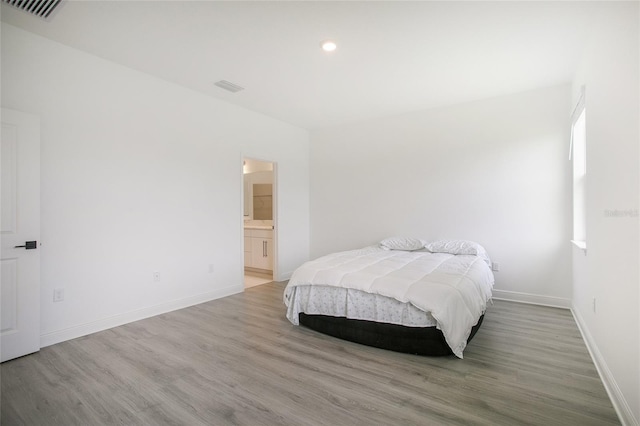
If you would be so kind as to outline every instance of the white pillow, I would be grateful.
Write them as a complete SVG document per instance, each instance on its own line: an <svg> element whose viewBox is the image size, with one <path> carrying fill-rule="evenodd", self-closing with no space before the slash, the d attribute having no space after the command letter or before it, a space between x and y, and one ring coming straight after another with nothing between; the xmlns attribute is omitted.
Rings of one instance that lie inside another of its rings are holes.
<svg viewBox="0 0 640 426"><path fill-rule="evenodd" d="M384 239L380 243L381 247L386 250L396 250L411 251L421 249L424 247L424 242L420 239L404 237L392 237Z"/></svg>
<svg viewBox="0 0 640 426"><path fill-rule="evenodd" d="M473 255L481 257L489 266L491 263L486 250L481 245L473 241L461 240L439 240L425 245L426 249L433 253L447 253L457 255Z"/></svg>

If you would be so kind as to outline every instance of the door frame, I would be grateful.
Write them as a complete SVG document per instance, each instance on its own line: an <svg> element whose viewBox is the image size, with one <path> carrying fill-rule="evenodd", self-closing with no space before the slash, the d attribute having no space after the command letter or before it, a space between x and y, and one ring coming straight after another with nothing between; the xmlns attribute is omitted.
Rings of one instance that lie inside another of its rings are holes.
<svg viewBox="0 0 640 426"><path fill-rule="evenodd" d="M246 160L251 160L266 163L270 163L272 166L273 179L272 198L273 228L273 281L277 280L279 268L278 265L278 194L278 164L276 161L248 154L243 154L240 161L241 185L241 194L240 198L241 204L241 222L240 237L242 242L240 252L242 260L242 275L244 278L244 216L244 199L245 195L244 190L244 165Z"/></svg>

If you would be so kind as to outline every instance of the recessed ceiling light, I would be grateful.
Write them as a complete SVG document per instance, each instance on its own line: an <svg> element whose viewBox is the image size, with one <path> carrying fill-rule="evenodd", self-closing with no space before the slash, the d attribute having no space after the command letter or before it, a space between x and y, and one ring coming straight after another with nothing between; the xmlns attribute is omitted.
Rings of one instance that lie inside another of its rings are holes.
<svg viewBox="0 0 640 426"><path fill-rule="evenodd" d="M329 52L330 52L334 51L337 47L336 43L334 41L330 40L326 40L322 42L321 43L321 47L324 51Z"/></svg>

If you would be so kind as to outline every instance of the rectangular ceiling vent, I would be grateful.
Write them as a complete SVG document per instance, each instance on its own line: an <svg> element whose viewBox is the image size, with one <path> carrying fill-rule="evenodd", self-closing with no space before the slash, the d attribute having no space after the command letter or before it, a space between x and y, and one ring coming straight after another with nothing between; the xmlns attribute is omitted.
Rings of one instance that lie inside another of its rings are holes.
<svg viewBox="0 0 640 426"><path fill-rule="evenodd" d="M49 18L54 11L60 4L63 0L2 0L3 2L40 18L45 19Z"/></svg>
<svg viewBox="0 0 640 426"><path fill-rule="evenodd" d="M213 84L223 89L231 92L235 93L245 89L244 88L225 80L221 80Z"/></svg>

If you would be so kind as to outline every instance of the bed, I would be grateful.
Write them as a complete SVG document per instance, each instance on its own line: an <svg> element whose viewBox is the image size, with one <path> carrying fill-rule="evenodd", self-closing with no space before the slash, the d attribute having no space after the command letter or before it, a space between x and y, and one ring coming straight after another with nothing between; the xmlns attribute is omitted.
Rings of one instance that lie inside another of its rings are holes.
<svg viewBox="0 0 640 426"><path fill-rule="evenodd" d="M483 247L475 242L463 240L444 240L428 243L418 239L393 237L383 240L379 244L359 249L330 254L304 264L294 272L285 289L283 298L287 309L286 316L292 324L305 326L332 336L380 348L423 355L454 355L463 359L463 351L482 323L487 304L491 298L494 279L490 266L490 261Z"/></svg>

